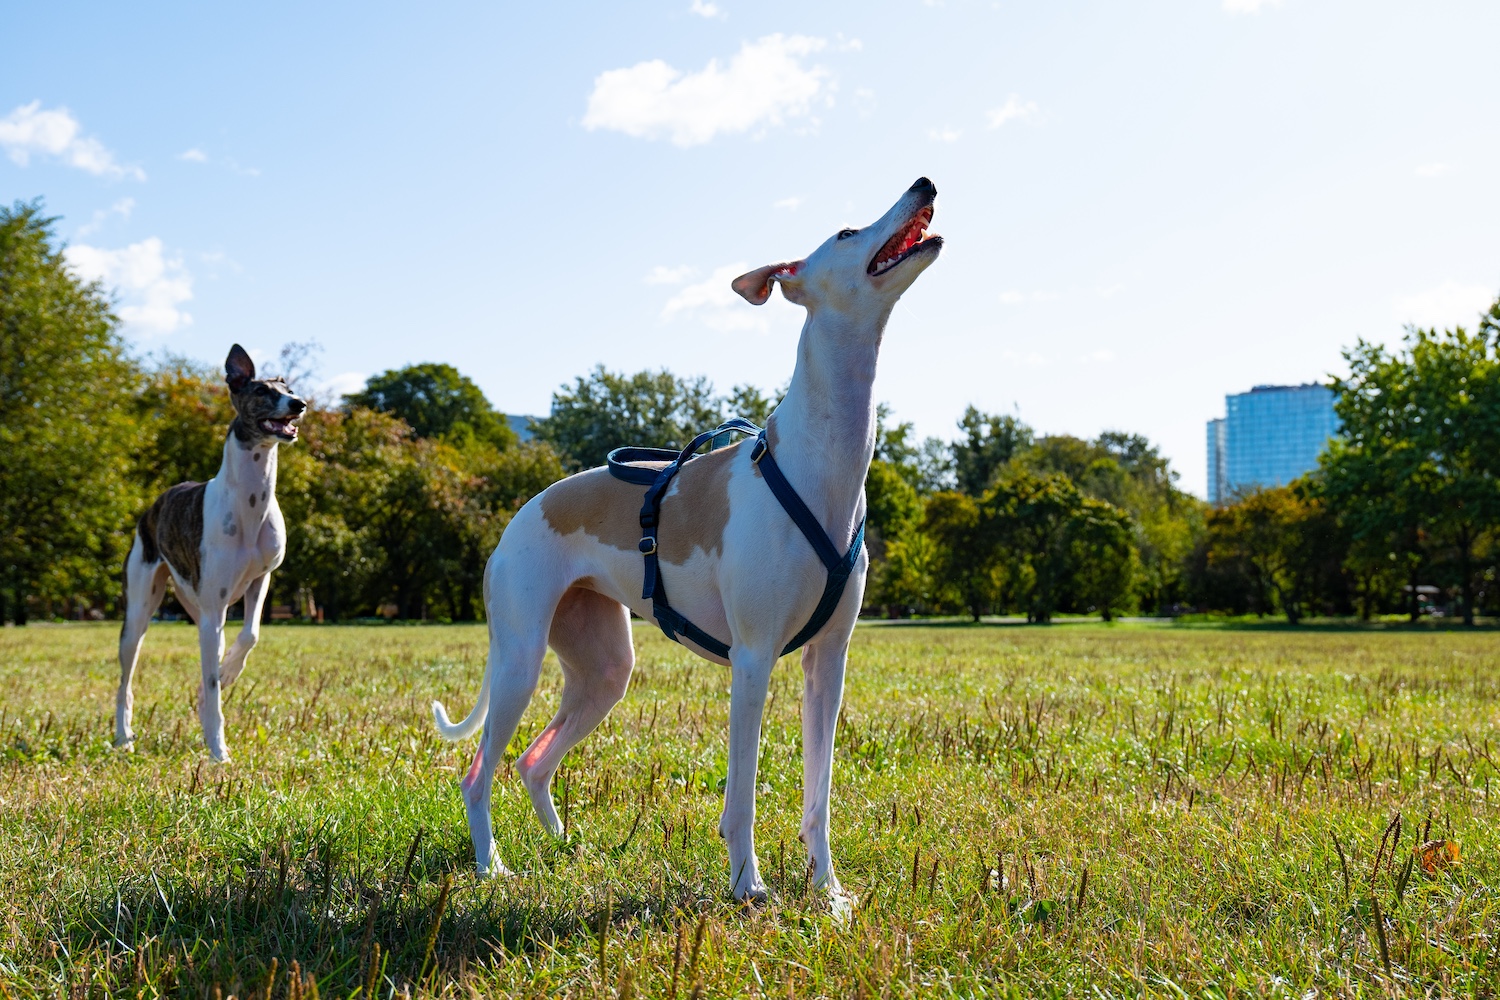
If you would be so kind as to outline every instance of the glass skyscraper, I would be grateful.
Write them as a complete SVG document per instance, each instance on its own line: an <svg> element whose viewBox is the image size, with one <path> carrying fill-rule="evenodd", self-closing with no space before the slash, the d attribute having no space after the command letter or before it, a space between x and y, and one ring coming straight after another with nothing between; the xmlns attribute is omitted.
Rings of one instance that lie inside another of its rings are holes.
<svg viewBox="0 0 1500 1000"><path fill-rule="evenodd" d="M1318 457L1331 437L1338 433L1338 422L1333 409L1334 393L1329 387L1315 383L1296 386L1255 386L1250 392L1226 396L1226 416L1207 422L1208 496L1212 504L1229 502L1240 492L1259 486L1271 487L1284 485L1316 467Z"/></svg>

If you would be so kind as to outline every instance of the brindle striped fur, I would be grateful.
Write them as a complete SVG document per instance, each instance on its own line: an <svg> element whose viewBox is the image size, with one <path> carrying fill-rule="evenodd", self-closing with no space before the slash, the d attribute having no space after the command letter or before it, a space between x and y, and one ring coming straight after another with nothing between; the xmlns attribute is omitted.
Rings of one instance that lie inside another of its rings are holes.
<svg viewBox="0 0 1500 1000"><path fill-rule="evenodd" d="M197 591L200 583L200 557L203 535L203 519L205 483L185 482L171 487L158 497L138 524L144 562L152 565L164 557L174 571Z"/></svg>

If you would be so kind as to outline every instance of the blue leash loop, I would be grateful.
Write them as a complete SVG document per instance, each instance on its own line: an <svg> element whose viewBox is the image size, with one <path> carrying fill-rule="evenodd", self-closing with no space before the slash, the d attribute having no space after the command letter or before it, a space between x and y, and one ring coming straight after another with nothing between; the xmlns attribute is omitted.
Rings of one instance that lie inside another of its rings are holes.
<svg viewBox="0 0 1500 1000"><path fill-rule="evenodd" d="M764 430L749 420L737 417L698 435L680 452L657 448L623 447L611 451L607 458L610 474L626 482L648 486L639 517L642 535L639 547L644 560L643 599L651 599L658 626L669 639L679 642L681 637L718 656L728 659L730 646L707 633L670 606L659 564L657 531L660 523L660 507L672 480L706 442L733 434L755 435L751 458L777 499L815 551L829 575L823 593L809 621L786 646L781 655L795 651L817 634L828 622L838 605L864 543L865 520L858 524L847 552L842 556L775 462Z"/></svg>

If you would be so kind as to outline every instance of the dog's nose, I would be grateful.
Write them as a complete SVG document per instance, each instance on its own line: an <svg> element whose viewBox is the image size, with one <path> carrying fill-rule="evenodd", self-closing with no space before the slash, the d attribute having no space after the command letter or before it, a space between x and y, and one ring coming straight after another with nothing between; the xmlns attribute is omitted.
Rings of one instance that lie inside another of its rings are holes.
<svg viewBox="0 0 1500 1000"><path fill-rule="evenodd" d="M293 415L298 415L305 411L307 404L302 400L298 398L293 398L289 400L288 407Z"/></svg>
<svg viewBox="0 0 1500 1000"><path fill-rule="evenodd" d="M918 179L910 188L910 192L917 192L932 195L936 195L936 188L932 181L928 178L924 176Z"/></svg>

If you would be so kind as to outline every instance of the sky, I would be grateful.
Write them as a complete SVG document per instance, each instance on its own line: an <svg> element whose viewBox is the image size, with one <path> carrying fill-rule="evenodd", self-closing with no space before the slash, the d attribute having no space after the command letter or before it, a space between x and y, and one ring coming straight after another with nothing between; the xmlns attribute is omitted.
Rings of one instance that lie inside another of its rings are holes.
<svg viewBox="0 0 1500 1000"><path fill-rule="evenodd" d="M904 296L887 329L875 395L921 434L952 438L964 406L1017 414L1041 433L1138 432L1158 444L1191 492L1205 493L1205 420L1223 414L1224 394L1342 374L1341 351L1359 338L1399 346L1405 324L1469 327L1500 289L1500 91L1494 73L1500 6L1491 0L1102 0L1098 2L839 2L753 6L736 0L667 0L633 4L25 4L2 15L11 44L0 67L0 203L43 199L76 271L113 289L124 332L137 355L183 354L218 365L234 341L267 360L286 342L318 342L319 388L327 399L386 369L424 360L455 364L506 413L546 414L553 391L598 364L627 373L651 367L771 390L789 378L803 313L777 296L758 310L731 294L728 280L753 266L803 256L840 227L872 222L920 175L934 179L944 255Z"/></svg>

